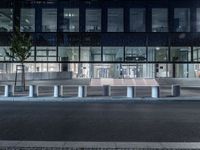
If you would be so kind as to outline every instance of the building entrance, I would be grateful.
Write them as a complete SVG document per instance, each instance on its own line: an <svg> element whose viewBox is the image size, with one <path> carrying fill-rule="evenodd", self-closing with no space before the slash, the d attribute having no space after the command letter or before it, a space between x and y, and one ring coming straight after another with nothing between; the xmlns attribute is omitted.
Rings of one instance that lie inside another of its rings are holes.
<svg viewBox="0 0 200 150"><path fill-rule="evenodd" d="M154 65L150 64L138 64L140 63L123 64L117 63L119 64L94 64L90 66L91 77L94 78L153 78L154 76Z"/></svg>
<svg viewBox="0 0 200 150"><path fill-rule="evenodd" d="M125 65L127 64L123 65L122 66L123 70L123 74L124 78L138 78L143 77L143 65L141 64L131 64Z"/></svg>

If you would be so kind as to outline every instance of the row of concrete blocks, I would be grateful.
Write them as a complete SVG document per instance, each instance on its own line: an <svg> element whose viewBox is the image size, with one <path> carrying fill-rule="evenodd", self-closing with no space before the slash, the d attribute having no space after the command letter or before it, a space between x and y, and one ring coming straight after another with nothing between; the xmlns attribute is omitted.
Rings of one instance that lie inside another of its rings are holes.
<svg viewBox="0 0 200 150"><path fill-rule="evenodd" d="M10 97L14 95L14 86L12 85L5 85L5 89L4 94L5 97ZM29 97L37 97L38 95L38 86L36 85L29 85ZM56 97L61 97L63 94L63 86L61 85L54 85L54 91L53 96ZM87 86L83 85L79 85L78 88L78 97L86 97L87 95ZM127 96L128 98L132 98L136 97L136 87L132 86L127 86ZM154 98L158 98L160 93L159 88L158 86L155 86L151 88L151 97ZM107 85L106 85L104 86L103 87L103 95L106 96L111 96L111 86Z"/></svg>

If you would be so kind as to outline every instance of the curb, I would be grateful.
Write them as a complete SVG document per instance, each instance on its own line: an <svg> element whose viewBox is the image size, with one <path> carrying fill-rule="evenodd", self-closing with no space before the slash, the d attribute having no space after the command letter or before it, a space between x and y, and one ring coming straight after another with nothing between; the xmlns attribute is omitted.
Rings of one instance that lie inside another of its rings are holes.
<svg viewBox="0 0 200 150"><path fill-rule="evenodd" d="M70 149L200 149L200 142L73 142L45 141L0 141L0 148L22 148L24 149L41 148L39 149L44 148L46 149L44 150L49 150L45 148L47 148L48 148L52 150L52 148L56 148L63 149L63 148Z"/></svg>
<svg viewBox="0 0 200 150"><path fill-rule="evenodd" d="M200 101L200 97L176 97L158 98L152 98L148 97L142 98L136 98L118 97L86 97L82 98L74 97L57 97L59 98L51 97L2 97L4 96L0 97L0 101L16 101L33 102L126 102L143 101L147 102L166 101Z"/></svg>

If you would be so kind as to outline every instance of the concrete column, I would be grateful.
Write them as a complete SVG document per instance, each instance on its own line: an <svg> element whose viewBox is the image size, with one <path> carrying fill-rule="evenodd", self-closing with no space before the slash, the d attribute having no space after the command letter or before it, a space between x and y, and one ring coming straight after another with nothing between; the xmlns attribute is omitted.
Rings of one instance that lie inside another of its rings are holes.
<svg viewBox="0 0 200 150"><path fill-rule="evenodd" d="M5 97L9 97L14 95L14 86L12 85L5 85L5 89L4 94Z"/></svg>
<svg viewBox="0 0 200 150"><path fill-rule="evenodd" d="M152 90L152 98L159 98L159 91L160 93L159 88L158 86L153 86L151 92Z"/></svg>
<svg viewBox="0 0 200 150"><path fill-rule="evenodd" d="M61 85L54 85L54 97L61 97L63 94L63 86Z"/></svg>
<svg viewBox="0 0 200 150"><path fill-rule="evenodd" d="M111 86L109 85L103 85L103 96L111 96Z"/></svg>
<svg viewBox="0 0 200 150"><path fill-rule="evenodd" d="M172 85L171 90L171 95L175 97L181 96L180 95L180 85Z"/></svg>
<svg viewBox="0 0 200 150"><path fill-rule="evenodd" d="M132 86L128 86L127 89L127 97L130 98L136 97L136 89L135 91L136 88Z"/></svg>
<svg viewBox="0 0 200 150"><path fill-rule="evenodd" d="M78 87L78 97L86 97L87 95L87 86L81 85L79 86Z"/></svg>
<svg viewBox="0 0 200 150"><path fill-rule="evenodd" d="M29 97L37 97L38 95L38 86L36 85L29 85Z"/></svg>

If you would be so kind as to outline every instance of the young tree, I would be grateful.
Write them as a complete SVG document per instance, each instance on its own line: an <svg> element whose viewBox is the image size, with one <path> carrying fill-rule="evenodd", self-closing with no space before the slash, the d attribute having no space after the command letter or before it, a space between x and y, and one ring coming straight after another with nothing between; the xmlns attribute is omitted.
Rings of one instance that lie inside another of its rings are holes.
<svg viewBox="0 0 200 150"><path fill-rule="evenodd" d="M32 40L30 36L25 36L25 34L20 32L20 31L17 27L16 30L13 34L11 38L11 45L9 49L5 49L5 53L7 57L8 57L13 61L20 62L22 67L22 78L21 82L22 86L22 89L25 90L25 75L24 64L25 60L29 58L31 54Z"/></svg>

